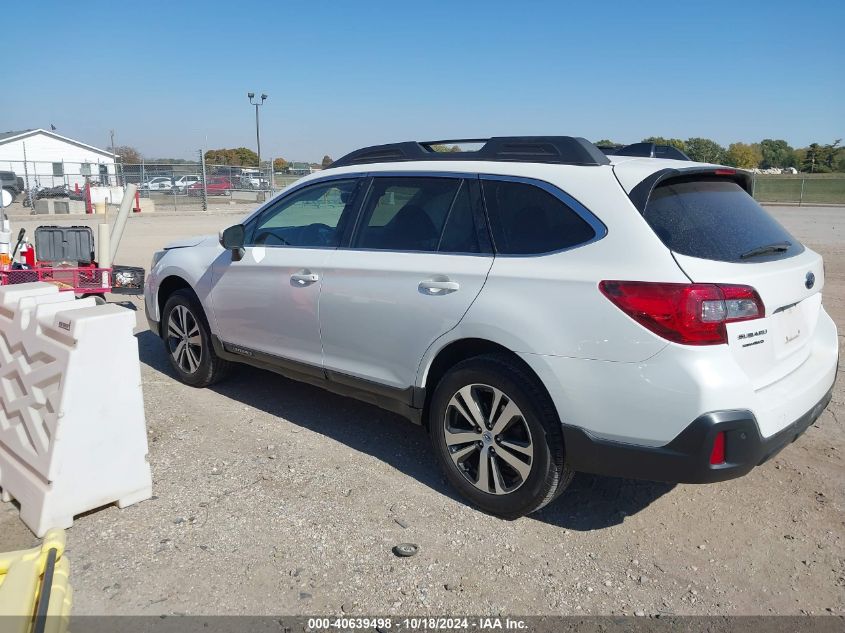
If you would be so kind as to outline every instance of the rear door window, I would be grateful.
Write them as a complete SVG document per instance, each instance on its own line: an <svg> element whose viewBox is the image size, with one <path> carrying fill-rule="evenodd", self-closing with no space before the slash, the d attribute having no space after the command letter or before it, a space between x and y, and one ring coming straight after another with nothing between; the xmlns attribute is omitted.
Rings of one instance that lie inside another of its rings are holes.
<svg viewBox="0 0 845 633"><path fill-rule="evenodd" d="M481 251L478 235L477 219L472 207L469 181L458 178L418 177L375 177L361 213L361 218L353 246L362 249L426 252L476 253Z"/></svg>
<svg viewBox="0 0 845 633"><path fill-rule="evenodd" d="M710 260L732 262L756 262L791 257L803 251L803 246L782 226L773 218L737 183L723 178L672 181L656 186L642 215L657 235L669 249L682 255Z"/></svg>

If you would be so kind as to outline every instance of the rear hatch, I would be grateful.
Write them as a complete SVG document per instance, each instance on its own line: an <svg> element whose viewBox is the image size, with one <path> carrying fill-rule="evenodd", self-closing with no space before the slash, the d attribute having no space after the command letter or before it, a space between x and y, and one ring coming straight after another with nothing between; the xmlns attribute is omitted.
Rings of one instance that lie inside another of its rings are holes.
<svg viewBox="0 0 845 633"><path fill-rule="evenodd" d="M681 269L695 283L736 284L751 286L757 291L765 307L765 317L727 324L728 345L739 366L745 371L755 389L760 389L781 379L800 367L810 354L813 335L819 318L824 277L822 257L804 246L761 207L746 191L747 184L743 176L730 170L713 170L670 176L656 182L642 210L643 216L657 235L672 252Z"/></svg>

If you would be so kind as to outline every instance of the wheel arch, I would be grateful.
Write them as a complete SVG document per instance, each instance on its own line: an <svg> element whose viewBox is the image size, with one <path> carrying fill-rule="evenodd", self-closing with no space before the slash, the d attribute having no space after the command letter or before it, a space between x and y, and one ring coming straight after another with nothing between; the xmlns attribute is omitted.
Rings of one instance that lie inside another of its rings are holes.
<svg viewBox="0 0 845 633"><path fill-rule="evenodd" d="M557 412L552 396L539 374L518 354L507 347L488 339L471 337L453 340L446 344L433 355L430 362L422 370L422 385L425 390L425 398L422 419L424 425L428 424L428 409L434 392L441 378L453 367L460 362L475 357L492 354L497 354L506 356L536 380L539 387Z"/></svg>
<svg viewBox="0 0 845 633"><path fill-rule="evenodd" d="M171 274L164 278L159 285L156 299L159 317L163 318L164 307L169 297L176 291L182 289L186 289L193 293L195 297L199 300L191 285L182 277L175 274Z"/></svg>

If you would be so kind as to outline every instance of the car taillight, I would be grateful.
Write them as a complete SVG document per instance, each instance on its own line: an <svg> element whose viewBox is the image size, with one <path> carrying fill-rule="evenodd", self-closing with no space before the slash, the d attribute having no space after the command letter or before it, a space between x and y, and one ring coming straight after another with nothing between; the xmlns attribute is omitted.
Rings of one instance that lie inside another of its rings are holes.
<svg viewBox="0 0 845 633"><path fill-rule="evenodd" d="M710 345L727 343L726 323L756 319L765 316L764 304L754 288L742 285L660 283L624 281L602 281L599 285L600 291L618 307L636 321L656 334L673 342L691 345Z"/></svg>

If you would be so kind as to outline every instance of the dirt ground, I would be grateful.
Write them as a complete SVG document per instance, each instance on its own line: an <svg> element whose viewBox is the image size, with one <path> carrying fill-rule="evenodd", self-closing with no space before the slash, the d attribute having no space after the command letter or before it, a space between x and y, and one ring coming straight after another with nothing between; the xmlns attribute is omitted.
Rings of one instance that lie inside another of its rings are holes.
<svg viewBox="0 0 845 633"><path fill-rule="evenodd" d="M744 478L714 485L671 485L578 475L569 491L539 514L508 523L467 507L445 483L431 457L424 430L382 410L247 367L213 389L197 390L174 381L160 341L147 330L141 300L137 298L138 334L155 498L123 510L110 506L79 517L68 533L76 614L576 614L845 614L845 405L845 382L839 381L829 408L800 440ZM845 333L845 208L791 208L770 209L795 235L825 256L827 280L823 303ZM222 213L177 216L162 214L132 218L117 263L148 266L152 252L175 237L217 230L237 221L238 216ZM36 544L12 503L0 505L0 552ZM390 547L401 542L417 543L420 552L412 558L395 558ZM15 221L13 229L46 223ZM80 224L80 218L64 218L62 224Z"/></svg>

